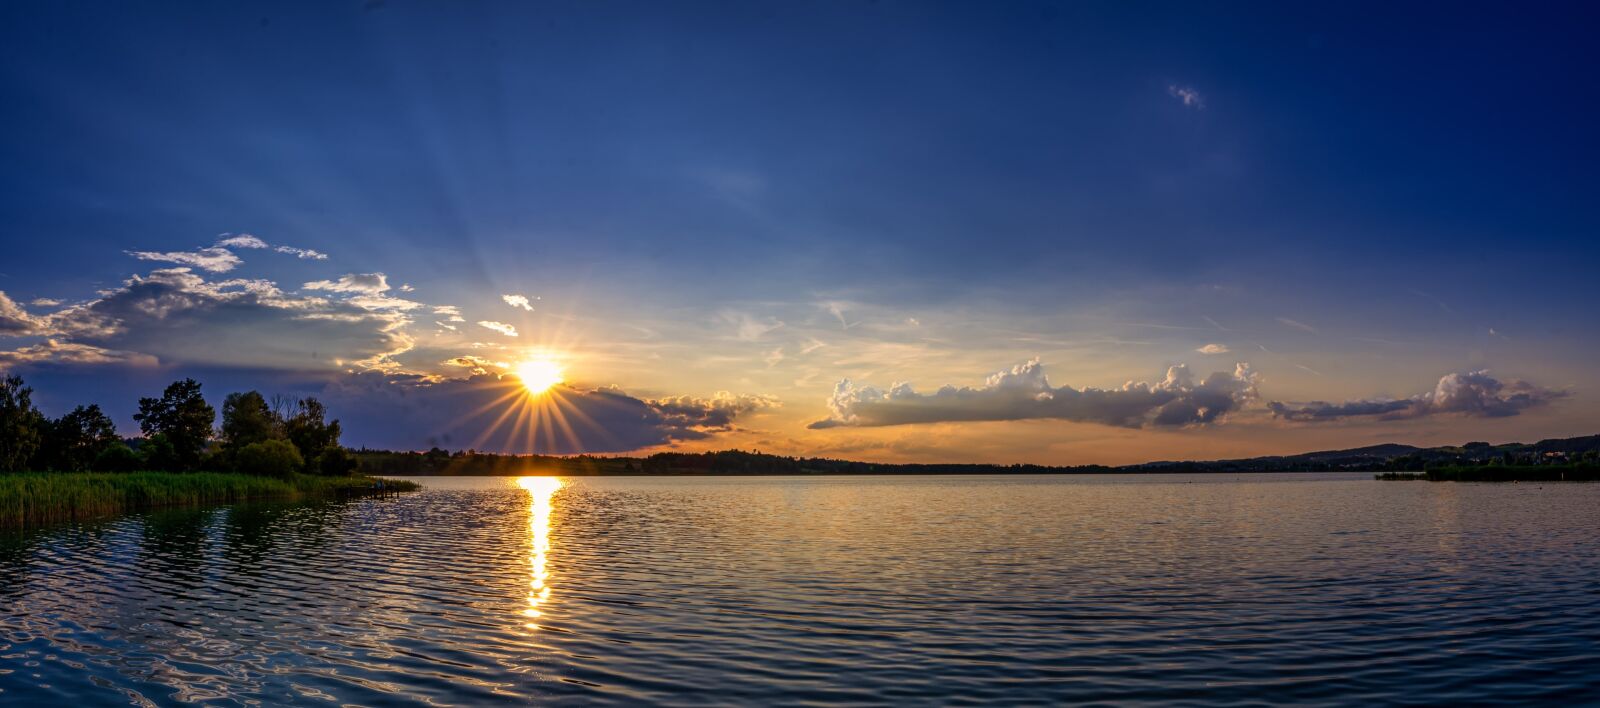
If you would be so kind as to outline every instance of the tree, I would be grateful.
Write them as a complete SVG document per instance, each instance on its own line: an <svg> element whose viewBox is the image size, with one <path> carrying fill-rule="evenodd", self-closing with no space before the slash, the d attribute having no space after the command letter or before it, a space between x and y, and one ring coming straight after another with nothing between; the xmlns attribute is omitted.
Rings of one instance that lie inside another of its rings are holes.
<svg viewBox="0 0 1600 708"><path fill-rule="evenodd" d="M165 433L156 433L141 440L137 453L142 469L156 471L167 471L181 468L181 464L174 446Z"/></svg>
<svg viewBox="0 0 1600 708"><path fill-rule="evenodd" d="M316 461L316 472L321 475L334 476L345 476L350 474L357 468L357 461L342 447L337 445L324 448Z"/></svg>
<svg viewBox="0 0 1600 708"><path fill-rule="evenodd" d="M98 472L130 472L137 471L142 463L141 457L126 444L119 440L112 443L101 450L92 463L91 468Z"/></svg>
<svg viewBox="0 0 1600 708"><path fill-rule="evenodd" d="M49 469L61 471L84 471L90 469L101 452L111 445L120 443L114 422L102 412L97 404L75 407L71 412L45 426L41 452L42 464Z"/></svg>
<svg viewBox="0 0 1600 708"><path fill-rule="evenodd" d="M200 392L200 384L192 379L184 379L168 386L160 398L140 398L139 411L134 417L139 423L142 431L147 438L159 435L164 436L172 451L172 462L178 470L192 470L198 465L202 449L210 437L215 415L214 409L205 401Z"/></svg>
<svg viewBox="0 0 1600 708"><path fill-rule="evenodd" d="M40 445L45 419L34 407L31 401L32 389L25 386L20 376L13 375L0 379L0 471L14 471L26 469L32 461Z"/></svg>
<svg viewBox="0 0 1600 708"><path fill-rule="evenodd" d="M222 407L221 418L220 440L228 448L235 449L278 437L280 422L262 395L255 390L242 393L231 393L226 396Z"/></svg>
<svg viewBox="0 0 1600 708"><path fill-rule="evenodd" d="M291 444L282 440L267 440L247 445L239 449L235 455L236 469L245 474L286 478L303 467L306 463L297 449Z"/></svg>
<svg viewBox="0 0 1600 708"><path fill-rule="evenodd" d="M315 461L326 448L338 447L341 431L339 420L325 422L326 410L322 403L315 398L310 397L298 400L294 413L283 421L284 436L299 452L302 458L307 461Z"/></svg>

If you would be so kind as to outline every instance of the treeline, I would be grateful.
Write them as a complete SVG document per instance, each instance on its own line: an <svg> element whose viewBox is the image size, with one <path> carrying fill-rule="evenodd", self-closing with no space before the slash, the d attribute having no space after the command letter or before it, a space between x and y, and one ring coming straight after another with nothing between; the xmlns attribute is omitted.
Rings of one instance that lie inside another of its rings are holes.
<svg viewBox="0 0 1600 708"><path fill-rule="evenodd" d="M825 474L996 474L1105 473L1116 471L1105 466L1053 467L1032 465L936 464L889 464L815 458L790 457L735 450L700 453L658 453L643 457L505 455L479 452L472 450L452 452L435 447L425 452L415 452L360 449L353 452L363 469L404 476L493 476L539 474L555 474L575 476L622 475L802 475Z"/></svg>
<svg viewBox="0 0 1600 708"><path fill-rule="evenodd" d="M31 471L87 472L127 472L142 470L177 472L201 471L234 472L287 479L291 474L348 475L356 469L355 459L338 443L341 431L338 420L327 421L325 406L315 398L274 397L271 404L257 391L230 393L223 400L220 428L215 428L217 413L201 394L201 384L189 378L170 384L159 397L140 398L135 416L143 437L126 441L118 436L114 422L95 404L81 405L56 420L46 417L32 405L32 391L18 375L0 378L0 472Z"/></svg>
<svg viewBox="0 0 1600 708"><path fill-rule="evenodd" d="M1417 480L1473 482L1520 482L1524 481L1573 482L1600 482L1600 465L1591 461L1568 464L1522 464L1444 465L1430 467L1419 473L1390 472L1377 475L1379 480Z"/></svg>

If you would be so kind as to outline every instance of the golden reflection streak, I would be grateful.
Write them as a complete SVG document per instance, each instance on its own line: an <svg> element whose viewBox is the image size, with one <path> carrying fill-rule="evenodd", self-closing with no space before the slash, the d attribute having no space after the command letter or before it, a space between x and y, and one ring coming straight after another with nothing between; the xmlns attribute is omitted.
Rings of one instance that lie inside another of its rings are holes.
<svg viewBox="0 0 1600 708"><path fill-rule="evenodd" d="M551 592L547 562L551 545L550 532L554 494L565 485L559 477L530 477L519 477L517 484L529 492L530 498L530 589L527 597L529 606L522 612L527 618L536 619L541 616L540 606L549 599ZM525 625L528 629L539 629L537 622L530 622Z"/></svg>

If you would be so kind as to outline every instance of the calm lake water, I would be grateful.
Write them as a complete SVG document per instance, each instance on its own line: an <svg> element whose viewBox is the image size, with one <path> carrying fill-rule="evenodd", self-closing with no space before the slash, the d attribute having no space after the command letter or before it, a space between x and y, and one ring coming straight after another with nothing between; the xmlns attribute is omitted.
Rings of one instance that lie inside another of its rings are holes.
<svg viewBox="0 0 1600 708"><path fill-rule="evenodd" d="M428 490L391 499L163 512L0 538L0 705L174 704L358 705L579 703L790 704L1138 703L1600 701L1600 485L1379 483L1364 475L1172 475L1145 477L610 478L549 480L422 478Z"/></svg>

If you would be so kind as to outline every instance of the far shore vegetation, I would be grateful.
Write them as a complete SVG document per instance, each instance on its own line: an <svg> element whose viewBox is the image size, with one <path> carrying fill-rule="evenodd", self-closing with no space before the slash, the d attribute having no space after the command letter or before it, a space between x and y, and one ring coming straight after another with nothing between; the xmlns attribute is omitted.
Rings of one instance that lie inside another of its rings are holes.
<svg viewBox="0 0 1600 708"><path fill-rule="evenodd" d="M1419 472L1388 472L1375 475L1376 479L1391 481L1420 480L1431 481L1488 482L1562 482L1589 482L1600 481L1600 464L1579 462L1574 464L1527 465L1523 464L1450 465L1431 467Z"/></svg>
<svg viewBox="0 0 1600 708"><path fill-rule="evenodd" d="M223 401L219 428L215 409L202 397L200 384L191 378L173 382L157 397L140 398L135 416L143 436L126 440L118 436L115 424L96 404L82 405L56 419L48 418L33 406L31 390L19 376L0 377L0 527L19 527L167 506L342 495L415 489L416 484L358 476L356 459L340 443L341 428L317 399L276 397L270 401L257 391L229 393Z"/></svg>

